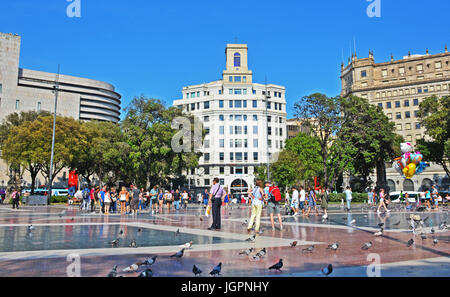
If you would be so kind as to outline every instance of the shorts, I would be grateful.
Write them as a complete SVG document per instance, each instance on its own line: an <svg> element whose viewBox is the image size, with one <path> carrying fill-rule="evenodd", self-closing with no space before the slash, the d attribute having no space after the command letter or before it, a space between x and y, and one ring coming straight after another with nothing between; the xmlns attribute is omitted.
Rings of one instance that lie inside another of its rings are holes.
<svg viewBox="0 0 450 297"><path fill-rule="evenodd" d="M203 202L204 205L207 205L209 201L208 199L204 199Z"/></svg>
<svg viewBox="0 0 450 297"><path fill-rule="evenodd" d="M272 214L276 214L276 215L280 214L280 212L279 205L275 203L272 202L268 202L267 207L267 212L269 215Z"/></svg>
<svg viewBox="0 0 450 297"><path fill-rule="evenodd" d="M291 203L291 208L293 208L298 209L299 205L298 202L293 202L295 203Z"/></svg>
<svg viewBox="0 0 450 297"><path fill-rule="evenodd" d="M316 202L312 199L308 201L310 202L308 204L309 208L314 207L316 206Z"/></svg>
<svg viewBox="0 0 450 297"><path fill-rule="evenodd" d="M322 209L328 209L328 201L326 199L322 199L321 203L320 205Z"/></svg>
<svg viewBox="0 0 450 297"><path fill-rule="evenodd" d="M172 200L165 200L165 203L168 204L172 204Z"/></svg>
<svg viewBox="0 0 450 297"><path fill-rule="evenodd" d="M132 210L137 210L139 205L139 199L132 199L130 203L130 206Z"/></svg>
<svg viewBox="0 0 450 297"><path fill-rule="evenodd" d="M305 207L305 201L300 201L300 209L304 209Z"/></svg>

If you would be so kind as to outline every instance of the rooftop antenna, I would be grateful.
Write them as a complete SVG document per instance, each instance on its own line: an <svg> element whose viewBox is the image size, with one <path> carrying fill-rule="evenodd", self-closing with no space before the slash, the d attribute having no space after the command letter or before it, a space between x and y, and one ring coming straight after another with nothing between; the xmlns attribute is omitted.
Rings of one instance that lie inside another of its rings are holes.
<svg viewBox="0 0 450 297"><path fill-rule="evenodd" d="M353 36L354 44L354 51L356 57L356 40L355 36Z"/></svg>

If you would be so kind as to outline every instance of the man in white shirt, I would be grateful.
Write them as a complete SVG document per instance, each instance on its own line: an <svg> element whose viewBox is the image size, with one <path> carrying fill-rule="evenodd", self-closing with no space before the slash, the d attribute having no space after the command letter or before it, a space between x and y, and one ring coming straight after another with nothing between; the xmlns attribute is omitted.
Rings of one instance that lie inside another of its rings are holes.
<svg viewBox="0 0 450 297"><path fill-rule="evenodd" d="M347 207L347 211L349 211L350 213L351 208L352 192L350 187L348 186L344 192L346 196Z"/></svg>
<svg viewBox="0 0 450 297"><path fill-rule="evenodd" d="M299 199L299 193L296 186L294 186L293 189L292 199L291 204L291 208L294 212L293 216L294 216L298 215Z"/></svg>
<svg viewBox="0 0 450 297"><path fill-rule="evenodd" d="M302 215L304 215L305 202L306 198L306 193L304 189L303 190L303 186L300 186L300 208L302 211Z"/></svg>

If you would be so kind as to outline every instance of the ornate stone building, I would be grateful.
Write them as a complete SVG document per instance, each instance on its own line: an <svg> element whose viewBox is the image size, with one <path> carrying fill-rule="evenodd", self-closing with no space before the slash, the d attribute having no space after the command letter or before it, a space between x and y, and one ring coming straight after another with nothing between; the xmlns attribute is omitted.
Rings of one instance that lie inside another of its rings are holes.
<svg viewBox="0 0 450 297"><path fill-rule="evenodd" d="M355 95L369 100L369 102L382 108L387 117L395 123L397 133L403 136L405 140L415 145L417 140L424 136L424 128L420 125L417 113L420 103L424 98L434 95L440 97L450 95L450 54L445 46L445 52L431 55L427 49L425 55L413 55L409 54L401 59L395 61L392 55L389 62L375 63L373 52L370 50L368 58L358 58L355 53L347 65L341 64L341 81L342 85L341 96ZM433 164L426 171L410 180L405 179L388 166L387 171L388 184L392 190L418 191L422 185L438 184L441 190L448 190L450 182L440 166Z"/></svg>

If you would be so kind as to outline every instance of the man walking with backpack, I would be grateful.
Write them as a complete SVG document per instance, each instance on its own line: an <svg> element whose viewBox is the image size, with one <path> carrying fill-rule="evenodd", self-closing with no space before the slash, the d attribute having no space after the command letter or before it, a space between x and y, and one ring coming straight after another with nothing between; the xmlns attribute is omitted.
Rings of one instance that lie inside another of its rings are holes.
<svg viewBox="0 0 450 297"><path fill-rule="evenodd" d="M274 215L275 214L277 215L280 226L280 231L283 231L282 220L279 205L280 200L281 202L281 193L278 187L274 185L267 181L264 186L269 188L268 194L266 194L266 200L268 201L267 208L267 212L270 216L271 226L272 224L272 230L275 230Z"/></svg>

